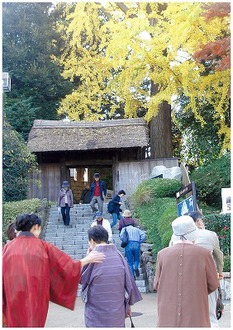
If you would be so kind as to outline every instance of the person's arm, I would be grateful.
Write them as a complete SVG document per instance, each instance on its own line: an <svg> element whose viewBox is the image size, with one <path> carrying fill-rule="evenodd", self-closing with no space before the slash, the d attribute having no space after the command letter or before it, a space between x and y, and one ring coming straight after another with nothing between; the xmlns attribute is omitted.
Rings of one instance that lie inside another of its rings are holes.
<svg viewBox="0 0 233 330"><path fill-rule="evenodd" d="M93 252L89 253L86 257L80 260L75 261L68 255L51 244L45 241L41 241L47 253L49 262L50 274L50 301L67 308L72 309L73 311L77 294L78 285L80 281L81 273L81 268L89 263L101 263L104 259L104 254L99 252Z"/></svg>
<svg viewBox="0 0 233 330"><path fill-rule="evenodd" d="M122 240L124 232L126 227L123 227L121 231L119 236L121 240Z"/></svg>
<svg viewBox="0 0 233 330"><path fill-rule="evenodd" d="M121 203L120 198L117 194L112 200L112 203L119 206L120 205L122 205L122 201Z"/></svg>
<svg viewBox="0 0 233 330"><path fill-rule="evenodd" d="M210 253L206 256L206 264L205 262L206 268L206 274L207 284L208 294L212 293L214 291L218 288L219 284L218 277L216 270L215 264L212 256L211 252L207 251Z"/></svg>
<svg viewBox="0 0 233 330"><path fill-rule="evenodd" d="M105 226L108 233L108 241L111 242L112 242L112 231L111 226L108 220L107 219L103 219L104 223L104 227Z"/></svg>
<svg viewBox="0 0 233 330"><path fill-rule="evenodd" d="M93 263L102 263L105 258L105 256L102 252L92 251L90 253L85 256L87 257L84 257L84 258L80 260L81 264L82 267L88 264Z"/></svg>
<svg viewBox="0 0 233 330"><path fill-rule="evenodd" d="M146 233L144 231L140 230L140 243L144 242L146 239Z"/></svg>
<svg viewBox="0 0 233 330"><path fill-rule="evenodd" d="M160 279L161 270L160 259L160 253L158 253L157 256L156 266L156 270L154 280L153 286L156 291L158 290L159 283Z"/></svg>
<svg viewBox="0 0 233 330"><path fill-rule="evenodd" d="M213 251L213 256L216 264L217 270L217 271L219 274L219 279L222 279L223 277L222 271L223 273L224 258L223 253L220 249L219 241L216 233L214 233Z"/></svg>
<svg viewBox="0 0 233 330"><path fill-rule="evenodd" d="M61 206L60 205L61 197L61 191L59 191L59 193L57 203L57 207Z"/></svg>
<svg viewBox="0 0 233 330"><path fill-rule="evenodd" d="M72 209L74 205L73 197L73 193L71 189L70 191L71 205Z"/></svg>
<svg viewBox="0 0 233 330"><path fill-rule="evenodd" d="M105 198L107 196L107 192L106 183L107 182L103 181L103 191Z"/></svg>

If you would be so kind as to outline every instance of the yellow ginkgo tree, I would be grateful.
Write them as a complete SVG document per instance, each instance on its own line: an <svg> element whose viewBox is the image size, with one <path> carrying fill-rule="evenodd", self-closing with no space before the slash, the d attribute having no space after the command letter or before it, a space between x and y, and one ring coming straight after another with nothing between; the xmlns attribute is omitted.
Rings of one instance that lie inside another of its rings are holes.
<svg viewBox="0 0 233 330"><path fill-rule="evenodd" d="M203 120L201 104L210 103L214 108L214 122L220 123L219 134L224 137L223 149L230 149L230 128L225 119L229 106L230 68L221 71L207 70L205 62L195 60L194 55L204 45L222 38L226 35L230 35L230 16L218 17L207 21L203 13L207 10L202 2L161 3L153 2L107 3L81 2L72 7L62 24L58 26L62 32L64 40L64 46L60 60L64 69L63 73L64 77L74 82L75 90L61 102L59 111L66 114L72 120L93 120L113 118L120 113L126 118L131 118L143 115L150 125L151 151L152 157L172 157L171 128L171 107L173 98L184 95L190 100L183 112L190 108L194 115L195 120L199 121L203 127L208 124Z"/></svg>

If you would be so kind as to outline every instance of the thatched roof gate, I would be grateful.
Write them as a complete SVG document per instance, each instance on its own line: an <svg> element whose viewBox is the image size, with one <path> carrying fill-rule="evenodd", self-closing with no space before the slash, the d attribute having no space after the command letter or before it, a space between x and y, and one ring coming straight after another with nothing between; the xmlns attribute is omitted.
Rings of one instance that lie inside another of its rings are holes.
<svg viewBox="0 0 233 330"><path fill-rule="evenodd" d="M77 122L42 120L35 120L29 135L28 144L29 149L37 155L40 170L40 174L34 177L34 183L38 178L41 182L41 187L39 188L33 183L29 190L29 197L47 198L51 200L56 200L57 193L63 180L70 181L77 203L85 185L91 183L93 171L99 171L102 175L103 179L107 180L107 184L109 189L115 190L116 185L117 175L114 170L120 161L138 161L146 158L146 153L149 143L149 132L147 124L144 119L136 118L138 119L125 119L91 122L83 121ZM88 168L88 178L86 183L84 181L83 175ZM71 175L71 169L76 169L76 178Z"/></svg>

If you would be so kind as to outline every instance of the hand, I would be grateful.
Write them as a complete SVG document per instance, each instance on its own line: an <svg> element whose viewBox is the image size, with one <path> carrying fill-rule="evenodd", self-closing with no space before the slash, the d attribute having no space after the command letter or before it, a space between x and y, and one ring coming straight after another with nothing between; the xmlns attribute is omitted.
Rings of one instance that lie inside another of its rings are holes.
<svg viewBox="0 0 233 330"><path fill-rule="evenodd" d="M126 318L128 316L132 316L131 306L130 305L126 314Z"/></svg>
<svg viewBox="0 0 233 330"><path fill-rule="evenodd" d="M92 249L89 245L87 252L88 255L92 250Z"/></svg>
<svg viewBox="0 0 233 330"><path fill-rule="evenodd" d="M224 276L223 274L219 274L218 272L218 279L221 280L225 277Z"/></svg>
<svg viewBox="0 0 233 330"><path fill-rule="evenodd" d="M105 255L101 252L93 251L91 252L87 255L87 256L80 260L81 262L82 267L86 265L86 264L93 263L102 263L105 258Z"/></svg>

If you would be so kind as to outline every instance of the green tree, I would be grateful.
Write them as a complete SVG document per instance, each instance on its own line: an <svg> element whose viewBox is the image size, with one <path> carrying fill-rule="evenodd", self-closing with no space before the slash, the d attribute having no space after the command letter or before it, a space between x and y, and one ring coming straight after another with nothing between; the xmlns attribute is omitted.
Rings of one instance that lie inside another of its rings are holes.
<svg viewBox="0 0 233 330"><path fill-rule="evenodd" d="M214 117L215 111L212 105L208 104L201 104L199 108L204 121L209 124L203 125L200 121L196 121L193 113L191 109L183 110L190 103L190 100L182 94L177 101L178 104L173 112L173 121L179 135L180 140L177 155L182 161L189 165L196 167L202 166L212 162L213 160L218 158L221 153L223 145L223 136L219 135L218 131L221 125L214 122ZM228 119L226 115L226 120L230 127L230 106Z"/></svg>
<svg viewBox="0 0 233 330"><path fill-rule="evenodd" d="M72 90L72 84L64 79L61 75L61 67L50 58L56 51L54 43L59 36L57 32L53 29L54 20L50 13L51 3L16 3L16 2L3 3L3 29L2 33L3 41L3 70L10 73L12 80L12 92L4 95L5 106L4 110L8 119L12 126L26 138L30 129L34 119L58 119L57 110L59 100ZM27 122L25 126L23 122Z"/></svg>
<svg viewBox="0 0 233 330"><path fill-rule="evenodd" d="M15 131L7 121L4 117L3 128L3 202L23 200L27 197L27 191L29 180L30 173L37 170L37 163L35 157L35 155L31 154L20 134Z"/></svg>
<svg viewBox="0 0 233 330"><path fill-rule="evenodd" d="M191 173L190 177L193 182L195 182L197 191L197 199L201 202L214 207L220 208L222 200L221 197L221 189L230 187L231 177L230 171L231 169L231 156L229 152L217 159L206 165L200 167L200 168L196 169Z"/></svg>

